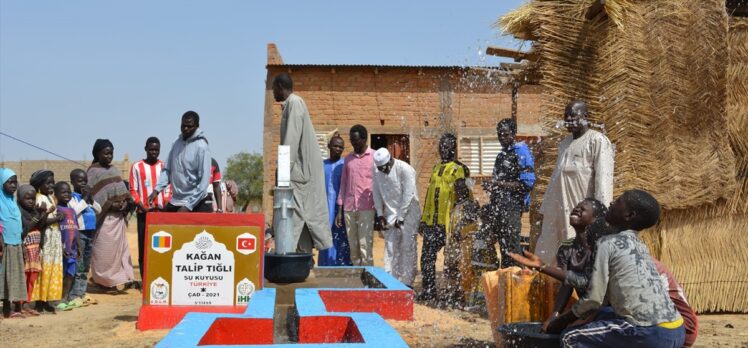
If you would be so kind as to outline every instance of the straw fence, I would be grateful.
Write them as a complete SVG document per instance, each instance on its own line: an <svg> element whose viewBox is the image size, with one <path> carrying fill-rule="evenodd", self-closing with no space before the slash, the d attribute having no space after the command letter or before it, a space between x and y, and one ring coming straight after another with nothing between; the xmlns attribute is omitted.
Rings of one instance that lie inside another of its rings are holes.
<svg viewBox="0 0 748 348"><path fill-rule="evenodd" d="M658 226L642 234L653 254L669 266L683 286L697 311L748 311L748 269L742 266L748 263L748 121L748 31L744 20L732 18L728 36L728 18L721 0L605 1L605 12L590 20L584 18L592 1L574 0L535 1L500 19L498 25L522 38L533 38L540 57L537 64L549 93L543 122L550 136L543 148L545 155L537 167L539 177L535 203L540 201L555 163L556 145L566 130L554 128L568 100L583 99L589 102L592 123L604 125L604 132L616 146L616 168L615 195L632 188L640 188L655 194L665 210ZM531 216L537 223L538 213Z"/></svg>

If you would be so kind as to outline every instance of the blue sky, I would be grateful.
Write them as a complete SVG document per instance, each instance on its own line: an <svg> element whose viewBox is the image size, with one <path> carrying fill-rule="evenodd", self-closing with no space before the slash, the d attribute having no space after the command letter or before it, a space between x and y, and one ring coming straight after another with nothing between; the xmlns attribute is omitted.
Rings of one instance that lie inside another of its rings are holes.
<svg viewBox="0 0 748 348"><path fill-rule="evenodd" d="M161 138L163 158L178 134L181 113L195 109L201 116L201 126L207 134L214 157L223 165L229 156L240 151L262 152L262 139L266 43L273 42L277 44L286 63L436 65L491 65L500 63L500 59L481 55L487 45L518 47L520 43L504 36L490 26L499 16L520 5L524 0L476 1L299 1L267 2L243 1L18 1L0 0L0 130L73 159L91 159L91 148L96 138L109 138L115 144L115 160L127 153L132 161L141 158L145 139L151 135ZM48 154L0 135L0 161L27 159L57 159Z"/></svg>

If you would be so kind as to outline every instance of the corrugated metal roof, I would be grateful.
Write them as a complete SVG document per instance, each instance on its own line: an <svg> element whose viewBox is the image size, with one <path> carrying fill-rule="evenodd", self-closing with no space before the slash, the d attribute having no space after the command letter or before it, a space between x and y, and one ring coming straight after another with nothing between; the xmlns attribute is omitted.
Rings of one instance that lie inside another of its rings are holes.
<svg viewBox="0 0 748 348"><path fill-rule="evenodd" d="M363 64L270 64L265 66L268 68L405 68L428 69L441 69L464 70L476 69L477 70L495 70L499 71L504 70L498 66L450 66L428 65L385 65Z"/></svg>

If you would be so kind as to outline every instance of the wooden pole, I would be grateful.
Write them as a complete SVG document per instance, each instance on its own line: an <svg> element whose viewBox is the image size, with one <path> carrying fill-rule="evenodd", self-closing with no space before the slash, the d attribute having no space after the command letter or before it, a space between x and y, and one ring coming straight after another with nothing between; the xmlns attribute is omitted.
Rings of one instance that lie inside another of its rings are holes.
<svg viewBox="0 0 748 348"><path fill-rule="evenodd" d="M513 121L517 122L517 110L518 106L517 103L518 93L519 83L515 81L512 83L511 100L512 104L511 117Z"/></svg>

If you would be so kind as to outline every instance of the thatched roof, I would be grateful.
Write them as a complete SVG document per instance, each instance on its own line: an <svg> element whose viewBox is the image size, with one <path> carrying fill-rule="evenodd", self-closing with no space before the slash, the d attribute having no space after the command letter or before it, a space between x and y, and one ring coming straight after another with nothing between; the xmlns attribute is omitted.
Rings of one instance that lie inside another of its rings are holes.
<svg viewBox="0 0 748 348"><path fill-rule="evenodd" d="M734 17L729 40L727 14L723 0L662 0L656 1L606 0L601 8L591 7L598 0L537 0L498 20L502 29L522 39L533 39L543 84L549 92L543 122L552 138L544 145L545 157L538 164L538 183L535 194L542 194L555 162L557 140L566 133L553 127L562 114L565 104L573 98L589 101L592 122L604 126L604 132L616 146L616 195L627 189L640 188L653 193L664 207L663 219L657 228L644 235L655 254L668 264L685 287L698 311L730 310L748 312L748 301L736 301L735 297L748 298L748 270L736 271L738 264L748 262L748 233L734 234L748 229L748 116L744 116L748 103L748 65L741 63L748 35ZM729 55L730 67L726 67L725 58Z"/></svg>
<svg viewBox="0 0 748 348"><path fill-rule="evenodd" d="M737 185L735 193L729 201L729 213L737 213L748 214L748 17L732 17L730 21L730 29L728 39L727 90L727 105L729 140L736 158L736 169L735 174Z"/></svg>
<svg viewBox="0 0 748 348"><path fill-rule="evenodd" d="M505 27L525 33L530 30L537 39L533 47L540 55L539 63L542 82L551 91L547 122L550 134L563 135L563 131L553 128L568 100L579 98L589 101L594 121L603 125L608 136L617 146L617 191L633 188L642 188L654 193L667 209L678 209L698 206L731 196L735 183L734 174L722 168L733 166L734 158L727 141L725 107L725 73L722 60L726 55L726 36L727 19L722 1L673 0L652 2L608 1L604 3L608 17L586 20L592 2L582 0L532 1L498 21Z"/></svg>
<svg viewBox="0 0 748 348"><path fill-rule="evenodd" d="M532 2L526 2L526 3L502 16L494 23L494 27L519 39L526 40L535 40L538 38L532 33L536 28L535 23L532 22L533 15Z"/></svg>

